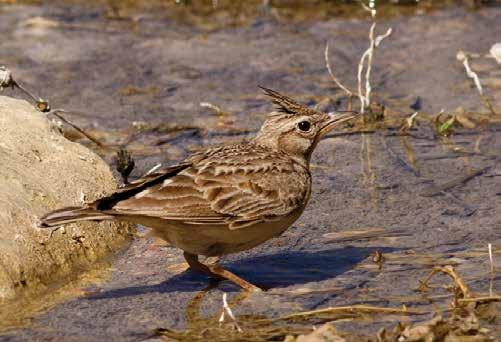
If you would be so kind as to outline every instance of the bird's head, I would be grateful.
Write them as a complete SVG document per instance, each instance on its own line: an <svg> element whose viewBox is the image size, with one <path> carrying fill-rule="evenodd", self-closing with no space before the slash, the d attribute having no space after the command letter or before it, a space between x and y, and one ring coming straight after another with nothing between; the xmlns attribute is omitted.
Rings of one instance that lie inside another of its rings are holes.
<svg viewBox="0 0 501 342"><path fill-rule="evenodd" d="M279 108L268 115L259 132L255 138L255 142L281 151L289 155L294 158L308 163L314 149L322 137L341 123L348 121L356 117L356 113L352 112L348 113L324 113L307 107L286 96L267 88L261 87L267 95L271 97L274 103Z"/></svg>

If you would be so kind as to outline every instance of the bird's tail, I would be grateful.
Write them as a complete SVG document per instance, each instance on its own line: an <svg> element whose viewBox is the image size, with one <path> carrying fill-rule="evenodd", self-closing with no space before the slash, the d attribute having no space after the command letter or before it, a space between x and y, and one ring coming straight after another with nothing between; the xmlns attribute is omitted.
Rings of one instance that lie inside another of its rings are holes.
<svg viewBox="0 0 501 342"><path fill-rule="evenodd" d="M68 223L71 223L79 221L98 220L110 220L114 218L114 216L109 214L104 213L100 211L90 207L67 207L60 209L56 210L49 213L40 218L39 226L43 228L49 227L53 227Z"/></svg>

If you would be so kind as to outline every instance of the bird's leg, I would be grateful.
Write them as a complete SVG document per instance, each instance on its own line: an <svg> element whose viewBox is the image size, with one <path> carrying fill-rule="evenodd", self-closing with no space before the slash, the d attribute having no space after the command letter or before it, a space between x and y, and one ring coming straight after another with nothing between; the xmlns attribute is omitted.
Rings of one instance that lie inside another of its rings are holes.
<svg viewBox="0 0 501 342"><path fill-rule="evenodd" d="M200 273L203 273L215 278L221 279L222 278L212 273L209 268L198 260L198 255L189 253L184 251L183 255L184 257L191 269Z"/></svg>
<svg viewBox="0 0 501 342"><path fill-rule="evenodd" d="M236 284L242 288L247 291L261 291L261 289L254 285L239 277L233 273L223 268L217 264L213 264L207 265L203 264L198 261L198 256L184 251L184 256L187 262L192 269L199 272L204 273L212 277L220 279L226 279Z"/></svg>
<svg viewBox="0 0 501 342"><path fill-rule="evenodd" d="M217 264L220 262L221 258L222 257L216 256L212 256L214 257L208 257L202 262L206 265L210 265Z"/></svg>
<svg viewBox="0 0 501 342"><path fill-rule="evenodd" d="M236 284L242 288L247 291L254 292L261 292L262 290L258 287L248 282L242 278L227 270L223 268L219 265L218 264L214 264L214 265L207 266L210 271L214 274L220 277L227 279Z"/></svg>

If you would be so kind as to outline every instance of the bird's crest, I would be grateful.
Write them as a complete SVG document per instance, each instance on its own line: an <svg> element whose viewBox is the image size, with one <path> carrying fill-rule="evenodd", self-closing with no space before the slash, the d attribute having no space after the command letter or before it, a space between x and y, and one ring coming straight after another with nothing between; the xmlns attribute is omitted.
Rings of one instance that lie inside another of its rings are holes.
<svg viewBox="0 0 501 342"><path fill-rule="evenodd" d="M284 113L293 115L298 114L312 114L317 112L299 103L293 99L278 92L268 88L261 86L259 86L264 92L267 96L271 97L274 104L278 107L278 111Z"/></svg>

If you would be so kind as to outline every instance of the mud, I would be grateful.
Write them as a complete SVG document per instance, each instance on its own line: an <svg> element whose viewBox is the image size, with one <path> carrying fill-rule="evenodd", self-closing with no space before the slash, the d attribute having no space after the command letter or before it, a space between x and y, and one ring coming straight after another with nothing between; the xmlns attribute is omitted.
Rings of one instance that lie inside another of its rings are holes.
<svg viewBox="0 0 501 342"><path fill-rule="evenodd" d="M387 116L397 123L417 110L432 115L443 109L450 113L461 106L476 123L474 128L456 128L451 137L439 139L426 114L419 118L419 125L406 137L396 136L397 125L377 130L367 126L368 134L333 135L320 144L313 158L313 196L305 213L284 235L253 250L226 258L224 265L253 282L271 288L268 292L241 297L232 284L222 283L210 291L200 292L209 284L205 277L183 271L181 251L149 238L138 238L127 251L115 258L110 279L84 289L86 294L60 304L36 316L25 328L5 331L2 340L114 340L129 341L148 338L156 328L185 329L190 326L201 331L209 324L216 325L222 309L222 291L229 293L234 314L273 317L329 306L366 304L427 310L431 314L415 317L375 315L348 317L334 323L338 331L374 336L378 328L403 320L429 320L436 306L447 307L451 299L444 290L436 290L427 297L414 290L435 264L453 264L475 293L501 292L500 275L489 280L488 242L494 246L494 265L499 270L501 235L499 160L501 126L499 116L488 114L455 54L460 50L485 54L501 35L501 8L491 7L472 11L461 8L446 9L423 15L391 18L379 21L378 33L392 26L394 31L377 52L372 79L377 98L393 111ZM211 144L239 140L253 134L271 106L257 88L258 83L287 93L310 105L320 104L324 110L346 107L346 100L325 71L324 48L328 40L334 73L347 84L354 87L359 57L368 46L367 37L370 21L338 18L287 23L265 13L240 27L205 30L151 15L132 26L129 21L107 19L100 8L59 5L55 7L0 6L0 27L4 33L0 61L10 67L20 80L59 107L79 113L67 117L110 144L126 144L136 159L135 177L159 163L174 163L196 149ZM472 67L486 83L486 93L500 114L500 70L493 60L483 57L472 60ZM207 101L219 107L226 115L198 105ZM495 319L482 323L500 337ZM372 260L376 250L385 256L381 265ZM50 20L50 24L30 21L36 15ZM190 126L189 130L173 130L174 125ZM478 170L483 171L464 181L464 176ZM349 231L358 231L361 236L348 236ZM104 156L113 164L111 153Z"/></svg>

